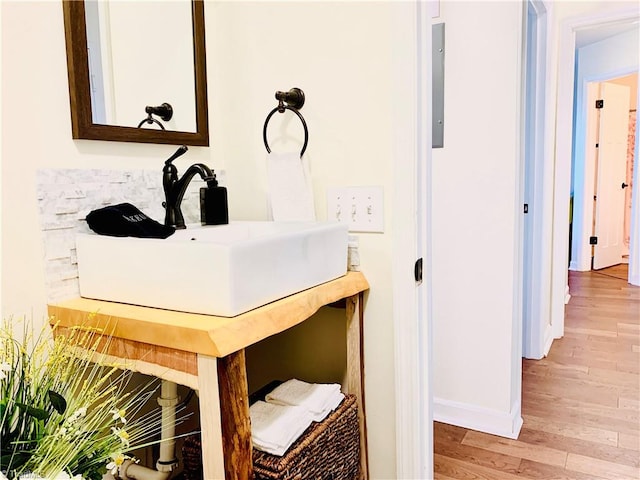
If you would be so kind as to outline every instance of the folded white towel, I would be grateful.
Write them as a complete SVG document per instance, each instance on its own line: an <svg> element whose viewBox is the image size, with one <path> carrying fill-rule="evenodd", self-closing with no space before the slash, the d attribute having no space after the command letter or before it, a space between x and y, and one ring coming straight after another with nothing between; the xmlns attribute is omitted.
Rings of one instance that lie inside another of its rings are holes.
<svg viewBox="0 0 640 480"><path fill-rule="evenodd" d="M250 406L250 413L253 445L258 449L279 456L283 455L308 427L312 421L310 413L303 407L278 405L259 401Z"/></svg>
<svg viewBox="0 0 640 480"><path fill-rule="evenodd" d="M313 421L319 422L321 421L342 402L345 397L345 395L339 391L334 393L331 397L327 398L327 400L322 410L316 413L312 413L312 417Z"/></svg>
<svg viewBox="0 0 640 480"><path fill-rule="evenodd" d="M290 405L303 407L310 412L314 421L320 421L326 417L330 411L336 408L345 396L340 391L340 384L313 384L295 379L291 379L276 387L273 391L266 395L265 400L270 403L281 405Z"/></svg>

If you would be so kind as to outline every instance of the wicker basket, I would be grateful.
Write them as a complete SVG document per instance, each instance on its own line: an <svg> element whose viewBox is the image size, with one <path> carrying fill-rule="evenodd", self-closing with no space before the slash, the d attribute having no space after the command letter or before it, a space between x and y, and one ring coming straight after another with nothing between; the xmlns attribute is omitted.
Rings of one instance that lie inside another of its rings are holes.
<svg viewBox="0 0 640 480"><path fill-rule="evenodd" d="M329 416L319 423L314 422L283 456L276 456L254 449L253 454L255 480L356 480L359 474L360 445L357 404L355 395L346 395L345 399ZM186 439L182 451L185 480L202 480L202 469L200 439L197 435Z"/></svg>
<svg viewBox="0 0 640 480"><path fill-rule="evenodd" d="M202 450L201 449L201 439L200 435L193 435L186 438L183 443L182 450L182 465L183 469L182 474L182 480L203 480Z"/></svg>

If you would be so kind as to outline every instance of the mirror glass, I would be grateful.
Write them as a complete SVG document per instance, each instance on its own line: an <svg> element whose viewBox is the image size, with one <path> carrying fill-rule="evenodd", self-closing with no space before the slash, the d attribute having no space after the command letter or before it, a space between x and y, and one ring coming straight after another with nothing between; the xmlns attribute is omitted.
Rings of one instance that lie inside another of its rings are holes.
<svg viewBox="0 0 640 480"><path fill-rule="evenodd" d="M204 32L203 0L142 1L118 0L63 0L69 76L73 138L98 139L136 142L208 145L208 132ZM149 108L166 105L171 105L171 116L160 113L149 114Z"/></svg>

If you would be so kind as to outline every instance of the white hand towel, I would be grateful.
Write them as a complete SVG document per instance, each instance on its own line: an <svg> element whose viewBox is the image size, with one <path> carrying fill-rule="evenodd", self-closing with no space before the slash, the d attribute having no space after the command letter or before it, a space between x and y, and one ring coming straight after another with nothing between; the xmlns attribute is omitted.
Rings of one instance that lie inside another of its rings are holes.
<svg viewBox="0 0 640 480"><path fill-rule="evenodd" d="M273 221L315 221L315 209L309 172L304 162L297 153L269 153L267 157L267 170L270 205Z"/></svg>
<svg viewBox="0 0 640 480"><path fill-rule="evenodd" d="M293 406L283 406L259 401L250 406L250 412L252 436L252 441L255 447L274 455L283 455L308 427L312 423L311 415L304 408Z"/></svg>
<svg viewBox="0 0 640 480"><path fill-rule="evenodd" d="M342 400L344 396L340 391L340 384L313 384L295 379L291 379L276 387L273 391L266 395L266 402L282 405L294 405L303 407L309 411L316 422L325 418L329 412L335 408Z"/></svg>
<svg viewBox="0 0 640 480"><path fill-rule="evenodd" d="M333 396L327 399L327 401L321 411L317 413L312 413L312 418L314 422L319 422L325 419L331 411L332 411L342 402L345 397L343 393L337 391Z"/></svg>

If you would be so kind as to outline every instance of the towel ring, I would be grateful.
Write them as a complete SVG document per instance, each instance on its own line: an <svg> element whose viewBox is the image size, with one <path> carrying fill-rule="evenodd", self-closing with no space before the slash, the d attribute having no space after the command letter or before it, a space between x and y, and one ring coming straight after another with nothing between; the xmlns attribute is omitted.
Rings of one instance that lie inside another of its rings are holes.
<svg viewBox="0 0 640 480"><path fill-rule="evenodd" d="M160 130L165 130L165 128L163 124L158 120L154 118L153 118L150 113L148 117L144 119L139 123L137 128L141 128L143 124L148 123L146 124L151 124L156 123L162 129Z"/></svg>
<svg viewBox="0 0 640 480"><path fill-rule="evenodd" d="M144 123L151 124L155 123L160 126L161 130L165 130L164 126L159 120L155 119L152 115L158 115L164 121L168 121L172 119L173 113L173 108L169 103L165 102L158 106L145 106L145 112L149 115L138 124L138 128L141 128Z"/></svg>
<svg viewBox="0 0 640 480"><path fill-rule="evenodd" d="M285 110L289 110L296 114L302 123L304 129L305 137L304 143L302 148L300 152L301 159L307 147L308 141L308 129L306 123L304 119L297 109L287 105L281 103L270 112L266 118L263 129L263 138L264 144L268 153L271 153L271 150L268 144L267 137L267 129L268 123L273 114L277 112L284 113Z"/></svg>

